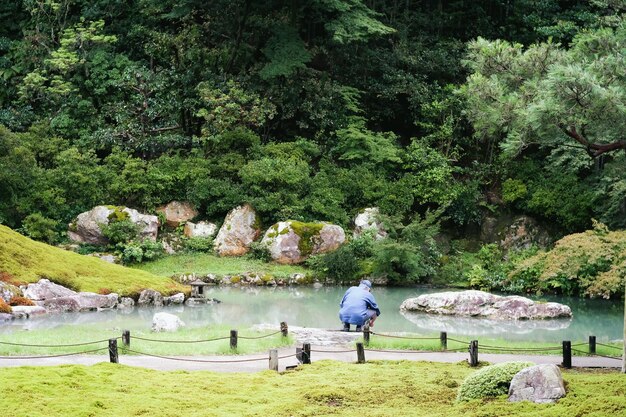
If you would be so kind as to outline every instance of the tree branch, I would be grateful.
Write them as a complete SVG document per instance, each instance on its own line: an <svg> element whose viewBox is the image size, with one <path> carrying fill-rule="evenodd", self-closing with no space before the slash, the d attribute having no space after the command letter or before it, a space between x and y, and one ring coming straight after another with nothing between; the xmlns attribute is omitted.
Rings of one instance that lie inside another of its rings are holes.
<svg viewBox="0 0 626 417"><path fill-rule="evenodd" d="M605 153L622 149L626 150L626 140L621 140L605 144L593 143L586 139L584 135L578 132L574 126L568 128L563 124L559 124L559 128L568 136L583 145L590 157L595 158Z"/></svg>

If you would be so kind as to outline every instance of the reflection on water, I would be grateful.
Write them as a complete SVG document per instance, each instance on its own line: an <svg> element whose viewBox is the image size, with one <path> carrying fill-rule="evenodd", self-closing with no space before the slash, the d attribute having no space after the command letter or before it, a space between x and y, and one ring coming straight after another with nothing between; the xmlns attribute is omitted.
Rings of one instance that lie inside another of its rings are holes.
<svg viewBox="0 0 626 417"><path fill-rule="evenodd" d="M248 327L255 324L275 324L277 328L281 321L285 321L290 325L306 327L339 328L338 305L347 287L278 287L274 288L254 287L207 287L207 297L219 299L222 303L194 307L136 308L131 311L110 311L60 314L29 320L16 320L0 326L0 333L24 330L48 329L63 325L96 326L109 330L150 330L153 313L157 311L165 311L177 315L190 327L204 327L212 325L227 325L234 329ZM586 340L589 335L595 335L598 341L621 340L623 336L623 301L594 300L560 297L544 297L535 299L560 302L571 306L574 315L572 319L512 321L454 317L400 312L399 307L404 300L424 293L442 291L442 289L412 288L383 288L375 287L373 292L382 311L380 319L376 321L376 332L413 332L432 335L445 330L449 336L496 338L516 340L559 342L563 340Z"/></svg>

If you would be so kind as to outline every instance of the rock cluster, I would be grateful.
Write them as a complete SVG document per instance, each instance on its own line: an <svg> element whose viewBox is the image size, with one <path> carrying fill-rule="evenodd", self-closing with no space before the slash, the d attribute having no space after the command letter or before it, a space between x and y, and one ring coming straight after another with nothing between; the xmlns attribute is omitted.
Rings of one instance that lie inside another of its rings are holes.
<svg viewBox="0 0 626 417"><path fill-rule="evenodd" d="M287 277L275 277L270 274L261 274L251 272L235 275L222 275L208 274L204 275L192 274L183 274L174 278L179 282L183 284L189 284L194 281L199 280L208 284L214 285L241 286L277 286L307 284L311 283L311 279L302 273L295 273L291 274Z"/></svg>
<svg viewBox="0 0 626 417"><path fill-rule="evenodd" d="M571 307L557 303L537 303L527 298L518 296L510 296L504 297L481 291L470 290L458 292L446 292L420 295L419 297L405 300L399 308L403 311L414 311L446 315L452 315L482 317L497 319L512 319L516 320L533 319L543 319L565 317L572 317Z"/></svg>

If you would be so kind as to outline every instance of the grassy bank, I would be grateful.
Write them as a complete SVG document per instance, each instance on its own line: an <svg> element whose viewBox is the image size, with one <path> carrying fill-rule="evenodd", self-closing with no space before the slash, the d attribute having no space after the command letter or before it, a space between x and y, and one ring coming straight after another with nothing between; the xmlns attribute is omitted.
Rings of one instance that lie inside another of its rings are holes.
<svg viewBox="0 0 626 417"><path fill-rule="evenodd" d="M37 282L42 277L79 291L101 292L106 290L123 295L133 295L146 288L151 288L166 294L183 291L183 287L170 279L147 272L111 264L94 257L86 256L67 251L39 242L34 241L0 224L0 272L9 273L17 282Z"/></svg>
<svg viewBox="0 0 626 417"><path fill-rule="evenodd" d="M212 326L203 328L183 328L174 333L152 333L149 329L131 331L131 349L137 352L167 356L186 355L208 355L237 353L242 354L265 352L272 348L288 346L294 343L292 337L284 338L279 334L257 339L244 339L251 336L255 338L275 333L275 331L259 331L248 329L241 329L237 332L239 337L237 351L231 351L229 343L230 327L226 326ZM83 352L108 347L108 339L122 336L122 330L100 329L92 325L73 325L29 332L16 332L8 334L0 334L0 356L52 355L70 353ZM66 345L87 343L96 341L101 342L84 346L50 347L18 346L13 344L38 345ZM168 341L204 341L197 343L167 343L142 340L137 338ZM125 351L120 340L120 355L132 354ZM104 350L93 354L108 355L108 351ZM10 346L2 342L12 343Z"/></svg>
<svg viewBox="0 0 626 417"><path fill-rule="evenodd" d="M135 268L154 274L164 276L170 276L185 274L195 273L199 275L205 275L210 273L218 275L231 275L252 272L263 274L270 274L276 277L286 277L293 273L306 273L308 269L303 266L291 265L283 265L272 263L268 263L245 257L219 257L211 254L195 253L193 254L184 254L168 256L155 261L142 264L135 266Z"/></svg>
<svg viewBox="0 0 626 417"><path fill-rule="evenodd" d="M163 372L106 363L90 366L29 367L0 369L0 390L3 394L3 416L10 417L96 416L100 417L146 415L153 417L185 415L189 416L385 416L549 416L560 417L565 415L605 416L618 414L626 409L624 376L616 372L601 372L569 371L563 372L569 394L556 404L510 403L503 397L492 400L461 403L455 401L458 388L463 379L474 370L463 364L445 364L422 362L373 362L360 365L321 360L298 370L280 374L270 371L253 374L220 374L208 372Z"/></svg>
<svg viewBox="0 0 626 417"><path fill-rule="evenodd" d="M562 345L558 342L532 342L479 338L479 351L483 353L495 353L502 354L507 353L523 355L562 355ZM442 349L438 334L433 334L429 336L405 334L397 338L373 334L370 338L369 348L376 349L416 350L433 351L438 351ZM596 354L610 356L620 356L623 348L621 343L604 343L596 346ZM449 338L447 342L447 350L467 352L469 340ZM584 356L589 353L589 346L587 341L572 341L572 356Z"/></svg>

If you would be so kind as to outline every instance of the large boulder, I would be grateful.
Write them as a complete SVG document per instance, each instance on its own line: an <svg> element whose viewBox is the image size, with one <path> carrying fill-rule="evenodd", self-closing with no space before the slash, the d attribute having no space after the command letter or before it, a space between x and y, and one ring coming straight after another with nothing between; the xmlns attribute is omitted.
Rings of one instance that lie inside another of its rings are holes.
<svg viewBox="0 0 626 417"><path fill-rule="evenodd" d="M378 219L379 209L375 207L373 208L366 208L357 215L354 220L354 227L353 235L355 238L361 236L366 231L373 230L375 239L379 240L383 239L387 236L387 232Z"/></svg>
<svg viewBox="0 0 626 417"><path fill-rule="evenodd" d="M481 241L488 243L496 243L505 251L526 249L532 246L537 246L541 248L548 248L552 243L551 233L543 226L533 218L525 215L519 216L501 215L503 216L495 217L488 216L482 219L480 237Z"/></svg>
<svg viewBox="0 0 626 417"><path fill-rule="evenodd" d="M155 210L159 213L162 213L165 217L167 226L174 227L178 227L179 225L192 219L198 215L198 213L191 203L187 202L172 201L166 205L160 207Z"/></svg>
<svg viewBox="0 0 626 417"><path fill-rule="evenodd" d="M286 221L277 223L270 227L266 232L261 243L267 247L274 261L283 264L296 264L303 261L311 255L327 253L337 249L345 240L345 235L344 231L340 226L324 223L306 223L295 221Z"/></svg>
<svg viewBox="0 0 626 417"><path fill-rule="evenodd" d="M228 214L214 241L214 250L221 256L239 256L247 253L251 244L260 234L260 221L255 211L249 204L233 208Z"/></svg>
<svg viewBox="0 0 626 417"><path fill-rule="evenodd" d="M565 387L561 373L558 367L553 364L542 364L523 369L514 376L510 384L509 391L509 401L513 402L526 401L530 401L536 403L553 403L566 395Z"/></svg>
<svg viewBox="0 0 626 417"><path fill-rule="evenodd" d="M190 238L194 237L207 238L213 237L217 231L217 227L214 223L202 221L196 223L188 222L185 224L183 232L185 236Z"/></svg>
<svg viewBox="0 0 626 417"><path fill-rule="evenodd" d="M571 307L557 303L536 303L528 298L517 296L504 297L481 291L470 290L457 292L445 292L421 295L418 297L405 300L400 307L401 311L414 311L446 315L452 315L482 317L497 319L541 319L565 317L572 317Z"/></svg>
<svg viewBox="0 0 626 417"><path fill-rule="evenodd" d="M0 281L0 299L2 299L8 303L13 297L22 296L22 291L18 287L2 281Z"/></svg>
<svg viewBox="0 0 626 417"><path fill-rule="evenodd" d="M92 210L79 214L75 220L69 226L68 237L75 242L103 245L109 242L102 234L101 225L108 225L110 221L128 219L139 227L139 236L143 239L149 239L155 241L157 236L159 223L158 217L153 215L141 214L136 210L125 207L107 206L96 206Z"/></svg>
<svg viewBox="0 0 626 417"><path fill-rule="evenodd" d="M158 291L151 289L146 289L141 292L138 300L137 305L141 307L149 306L162 307L164 304L164 300L162 295Z"/></svg>
<svg viewBox="0 0 626 417"><path fill-rule="evenodd" d="M47 312L45 308L40 306L12 306L12 313L14 318L23 318L28 319L37 316L44 316Z"/></svg>
<svg viewBox="0 0 626 417"><path fill-rule="evenodd" d="M152 331L155 332L164 332L162 331L172 332L177 330L181 327L185 327L185 324L180 318L175 315L162 312L154 314L152 322Z"/></svg>
<svg viewBox="0 0 626 417"><path fill-rule="evenodd" d="M25 297L35 301L39 301L63 297L69 297L77 294L78 293L65 287L54 283L46 279L41 279L36 283L28 284L27 288L23 292Z"/></svg>
<svg viewBox="0 0 626 417"><path fill-rule="evenodd" d="M103 295L87 292L83 292L73 295L47 299L46 300L38 301L38 304L46 309L46 311L53 313L69 312L98 311L104 309L110 309L116 307L118 302L118 295L114 293Z"/></svg>

